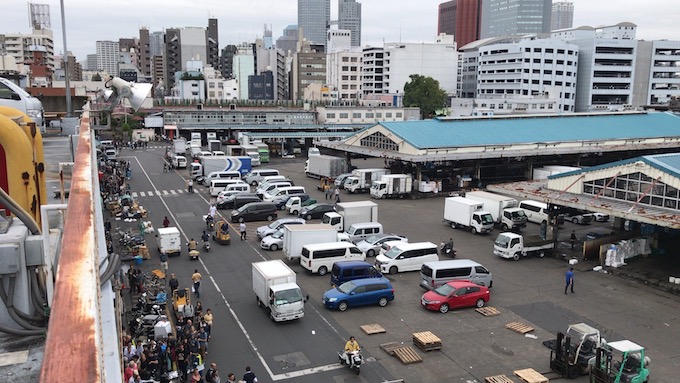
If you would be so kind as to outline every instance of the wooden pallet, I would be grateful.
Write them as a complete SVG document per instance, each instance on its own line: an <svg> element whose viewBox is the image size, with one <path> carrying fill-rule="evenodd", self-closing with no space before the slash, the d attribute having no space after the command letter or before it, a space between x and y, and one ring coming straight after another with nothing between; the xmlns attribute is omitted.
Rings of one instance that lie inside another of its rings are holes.
<svg viewBox="0 0 680 383"><path fill-rule="evenodd" d="M512 322L505 325L506 328L521 334L525 334L529 332L534 331L534 328L528 325L524 324L520 322Z"/></svg>
<svg viewBox="0 0 680 383"><path fill-rule="evenodd" d="M371 335L381 333L385 333L386 331L381 325L377 324L366 324L368 325L363 325L359 327L368 335Z"/></svg>
<svg viewBox="0 0 680 383"><path fill-rule="evenodd" d="M388 343L380 344L380 348L382 349L389 354L389 355L394 356L394 350L405 346L401 343L397 342L390 342Z"/></svg>
<svg viewBox="0 0 680 383"><path fill-rule="evenodd" d="M485 382L488 383L516 383L511 379L509 378L505 375L497 375L495 376L485 377Z"/></svg>
<svg viewBox="0 0 680 383"><path fill-rule="evenodd" d="M393 350L396 357L404 364L410 364L424 361L423 360L422 357L413 349L409 346L403 346Z"/></svg>
<svg viewBox="0 0 680 383"><path fill-rule="evenodd" d="M538 372L531 368L526 368L528 369L516 370L512 372L523 381L527 383L548 383L549 379Z"/></svg>
<svg viewBox="0 0 680 383"><path fill-rule="evenodd" d="M438 350L442 348L441 339L433 334L432 332L428 331L425 332L413 333L413 343L423 351L429 351Z"/></svg>
<svg viewBox="0 0 680 383"><path fill-rule="evenodd" d="M477 312L487 317L499 315L500 311L497 309L493 307L481 307L483 308L479 308L475 309Z"/></svg>

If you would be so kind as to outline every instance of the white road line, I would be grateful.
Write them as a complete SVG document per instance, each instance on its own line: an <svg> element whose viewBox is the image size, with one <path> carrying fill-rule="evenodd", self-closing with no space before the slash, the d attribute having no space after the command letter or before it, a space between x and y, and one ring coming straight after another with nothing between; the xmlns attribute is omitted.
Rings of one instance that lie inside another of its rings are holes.
<svg viewBox="0 0 680 383"><path fill-rule="evenodd" d="M183 194L184 192L184 190L183 189L179 189L176 191L180 194Z"/></svg>
<svg viewBox="0 0 680 383"><path fill-rule="evenodd" d="M159 190L155 190L155 194L158 196L161 196L161 192Z"/></svg>
<svg viewBox="0 0 680 383"><path fill-rule="evenodd" d="M149 196L153 196L154 195L153 191L147 191L147 195Z"/></svg>
<svg viewBox="0 0 680 383"><path fill-rule="evenodd" d="M199 256L199 261L204 271L221 297L227 308L256 355L273 381L277 381L338 369L344 367L338 363L329 365L308 368L304 370L294 371L287 373L275 375L258 349L244 325L235 312L209 271L203 260ZM156 191L162 204L164 205L168 213L187 242L189 238L164 200L161 196L159 191ZM151 185L155 188L155 185L136 157L132 157L139 165L142 171ZM338 332L316 309L315 311L333 331ZM253 242L248 243L263 260L267 260L259 250L254 247ZM205 197L198 193L195 193L208 204L209 202ZM219 216L223 217L221 213L217 212ZM235 232L236 228L230 224ZM154 194L149 192L150 196Z"/></svg>
<svg viewBox="0 0 680 383"><path fill-rule="evenodd" d="M169 195L169 192L166 190L161 191L164 193L162 194L166 196Z"/></svg>
<svg viewBox="0 0 680 383"><path fill-rule="evenodd" d="M173 195L177 195L176 191L174 190L170 190L170 193Z"/></svg>
<svg viewBox="0 0 680 383"><path fill-rule="evenodd" d="M140 191L142 192L139 192L139 194L141 197L145 197L146 195L144 191ZM134 197L134 192L133 195Z"/></svg>
<svg viewBox="0 0 680 383"><path fill-rule="evenodd" d="M137 192L132 192L131 195L133 198L139 197L138 196Z"/></svg>

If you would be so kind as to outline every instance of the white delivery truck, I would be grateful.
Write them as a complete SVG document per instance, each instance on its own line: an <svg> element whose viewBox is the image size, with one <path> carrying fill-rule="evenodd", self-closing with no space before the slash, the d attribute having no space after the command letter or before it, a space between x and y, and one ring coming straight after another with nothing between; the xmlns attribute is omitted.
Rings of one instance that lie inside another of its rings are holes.
<svg viewBox="0 0 680 383"><path fill-rule="evenodd" d="M276 322L280 322L302 318L304 315L304 304L307 299L303 297L300 287L296 284L296 273L291 269L281 260L272 260L252 263L252 277L253 289L256 295L256 300L259 306L266 308L272 320Z"/></svg>
<svg viewBox="0 0 680 383"><path fill-rule="evenodd" d="M525 238L519 234L511 232L505 232L500 234L494 242L494 254L503 258L517 260L524 256L531 255L535 255L541 258L554 248L555 242L550 239L543 239L538 236L533 236Z"/></svg>
<svg viewBox="0 0 680 383"><path fill-rule="evenodd" d="M283 244L283 253L287 260L299 259L301 257L302 247L307 244L333 242L338 241L338 234L335 228L324 224L306 224L302 225L284 225Z"/></svg>
<svg viewBox="0 0 680 383"><path fill-rule="evenodd" d="M519 203L516 199L484 191L473 191L466 193L465 197L483 204L483 210L490 213L494 220L495 226L500 228L504 231L514 230L518 230L525 227L527 222L527 217L523 209L518 208Z"/></svg>
<svg viewBox="0 0 680 383"><path fill-rule="evenodd" d="M209 138L207 147L209 152L221 151L222 145L221 141L219 140L214 139L210 139Z"/></svg>
<svg viewBox="0 0 680 383"><path fill-rule="evenodd" d="M259 150L257 146L253 145L241 145L241 146L245 152L245 155L249 156L251 159L251 165L253 166L257 166L261 165Z"/></svg>
<svg viewBox="0 0 680 383"><path fill-rule="evenodd" d="M173 167L179 169L187 168L187 158L182 155L174 155L171 160Z"/></svg>
<svg viewBox="0 0 680 383"><path fill-rule="evenodd" d="M353 201L355 202L336 203L336 212L326 212L322 218L322 223L333 226L337 231L342 232L349 228L352 224L368 222L378 222L378 206L375 202L369 201Z"/></svg>
<svg viewBox="0 0 680 383"><path fill-rule="evenodd" d="M346 160L344 158L325 155L313 155L306 161L305 172L308 177L320 179L326 177L334 178L340 174L345 173L347 170Z"/></svg>
<svg viewBox="0 0 680 383"><path fill-rule="evenodd" d="M444 221L448 223L453 229L457 228L468 229L474 234L491 232L494 226L494 222L490 213L483 210L483 204L463 197L449 197L445 199L444 216Z"/></svg>
<svg viewBox="0 0 680 383"><path fill-rule="evenodd" d="M375 181L371 184L370 193L371 197L380 199L397 197L398 198L403 198L411 193L412 189L412 179L411 175L403 174L390 174L386 175L383 175L379 181Z"/></svg>
<svg viewBox="0 0 680 383"><path fill-rule="evenodd" d="M348 193L355 193L368 192L373 181L380 180L383 175L389 174L389 170L378 168L374 168L372 169L356 169L352 171L352 175L346 178L343 187Z"/></svg>
<svg viewBox="0 0 680 383"><path fill-rule="evenodd" d="M191 162L190 176L194 179L200 176L205 177L212 172L238 171L243 175L247 174L252 170L250 157L213 156L202 157L202 163Z"/></svg>
<svg viewBox="0 0 680 383"><path fill-rule="evenodd" d="M169 256L178 256L181 254L182 244L180 233L177 227L168 227L166 228L158 228L156 236L157 240L157 245L160 253L165 253Z"/></svg>
<svg viewBox="0 0 680 383"><path fill-rule="evenodd" d="M184 156L186 153L188 146L187 147L187 142L185 138L181 137L182 138L175 139L173 140L174 154Z"/></svg>

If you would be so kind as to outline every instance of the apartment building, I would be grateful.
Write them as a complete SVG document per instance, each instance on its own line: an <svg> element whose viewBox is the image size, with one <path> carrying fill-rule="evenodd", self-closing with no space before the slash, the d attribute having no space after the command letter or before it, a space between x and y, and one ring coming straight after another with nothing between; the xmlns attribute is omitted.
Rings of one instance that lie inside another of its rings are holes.
<svg viewBox="0 0 680 383"><path fill-rule="evenodd" d="M54 55L54 43L52 30L48 29L34 29L28 34L0 34L0 41L2 41L2 55L9 55L15 58L16 62L20 64L33 61L34 57L34 52L38 52L44 62L42 64L46 66L48 72L53 72L55 68Z"/></svg>
<svg viewBox="0 0 680 383"><path fill-rule="evenodd" d="M632 107L636 107L644 105L658 105L669 104L671 99L680 97L680 41L657 40L653 41L638 41L633 93Z"/></svg>
<svg viewBox="0 0 680 383"><path fill-rule="evenodd" d="M380 122L405 121L420 120L420 109L416 107L370 107L354 106L350 107L342 106L317 106L316 110L319 124L374 124Z"/></svg>

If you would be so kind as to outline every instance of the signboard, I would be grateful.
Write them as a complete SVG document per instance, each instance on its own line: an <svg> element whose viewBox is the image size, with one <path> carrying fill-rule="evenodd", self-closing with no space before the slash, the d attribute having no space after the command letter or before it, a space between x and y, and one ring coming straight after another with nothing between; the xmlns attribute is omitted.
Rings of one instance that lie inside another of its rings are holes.
<svg viewBox="0 0 680 383"><path fill-rule="evenodd" d="M162 128L164 127L163 118L162 116L146 116L144 120L144 126L147 128Z"/></svg>

